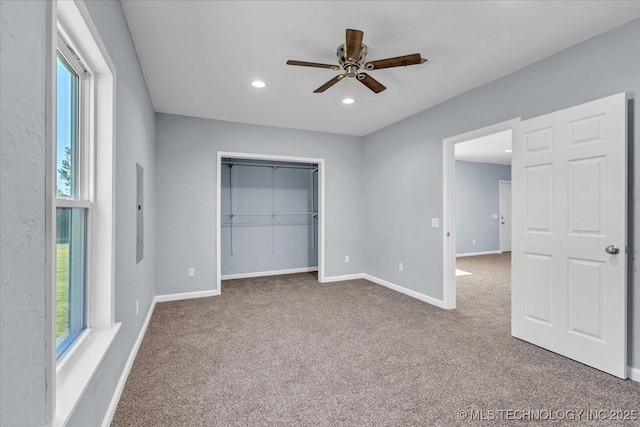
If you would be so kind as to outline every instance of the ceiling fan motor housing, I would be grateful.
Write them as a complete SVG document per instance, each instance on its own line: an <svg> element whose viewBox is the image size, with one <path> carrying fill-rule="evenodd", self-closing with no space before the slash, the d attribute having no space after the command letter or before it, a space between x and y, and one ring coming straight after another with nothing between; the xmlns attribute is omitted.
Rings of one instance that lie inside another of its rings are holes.
<svg viewBox="0 0 640 427"><path fill-rule="evenodd" d="M346 57L345 50L345 44L341 44L337 49L336 52L341 68L344 69L346 77L356 77L358 74L358 72L364 63L366 58L367 50L367 46L363 43L359 58L357 61L351 61Z"/></svg>

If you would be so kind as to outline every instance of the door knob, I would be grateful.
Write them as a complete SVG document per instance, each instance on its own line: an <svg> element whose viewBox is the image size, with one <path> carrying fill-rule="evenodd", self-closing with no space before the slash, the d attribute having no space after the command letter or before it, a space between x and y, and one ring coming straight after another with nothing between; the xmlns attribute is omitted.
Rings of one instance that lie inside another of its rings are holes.
<svg viewBox="0 0 640 427"><path fill-rule="evenodd" d="M614 255L619 253L620 251L619 247L615 245L610 245L605 248L605 251L609 254L610 254Z"/></svg>

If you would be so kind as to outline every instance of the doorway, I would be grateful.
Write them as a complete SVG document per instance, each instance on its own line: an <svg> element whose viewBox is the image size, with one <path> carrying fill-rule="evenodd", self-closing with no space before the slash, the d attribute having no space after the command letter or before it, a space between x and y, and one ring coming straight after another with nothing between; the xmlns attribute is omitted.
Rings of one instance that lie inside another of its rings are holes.
<svg viewBox="0 0 640 427"><path fill-rule="evenodd" d="M456 194L456 145L503 133L510 133L509 139L510 143L518 130L520 118L510 120L443 140L443 230L444 234L443 245L443 298L445 308L452 309L456 308L456 260L459 255L468 256L500 253L502 237L500 231L502 213L499 210L499 179L494 182L493 186L490 190L495 197L495 205L486 207L482 195L478 200L482 201L482 209L475 203L471 203L466 210L470 214L469 221L476 223L475 229L478 233L493 229L493 233L478 238L475 232L469 234L464 229L460 240L457 239L456 218L456 196L460 196L459 202L467 201L464 195ZM469 160L482 160L483 152L475 153L473 158L457 156L460 161ZM505 147L502 154L510 157Z"/></svg>

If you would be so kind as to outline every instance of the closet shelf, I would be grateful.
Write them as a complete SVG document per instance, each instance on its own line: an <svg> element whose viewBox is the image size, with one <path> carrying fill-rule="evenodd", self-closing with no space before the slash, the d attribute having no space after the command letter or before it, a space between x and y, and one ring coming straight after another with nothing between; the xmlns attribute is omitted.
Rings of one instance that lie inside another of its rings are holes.
<svg viewBox="0 0 640 427"><path fill-rule="evenodd" d="M318 168L315 164L301 164L297 165L289 164L276 164L278 165L257 163L233 161L223 160L221 163L225 165L234 166L244 166L261 167L265 167L274 169L281 168L304 169L309 169L314 171L312 172L317 172Z"/></svg>

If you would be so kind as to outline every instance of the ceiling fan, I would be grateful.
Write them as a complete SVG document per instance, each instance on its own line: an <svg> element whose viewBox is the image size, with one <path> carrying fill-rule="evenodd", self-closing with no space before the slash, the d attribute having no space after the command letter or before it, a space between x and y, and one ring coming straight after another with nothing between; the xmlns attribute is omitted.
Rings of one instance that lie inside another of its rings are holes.
<svg viewBox="0 0 640 427"><path fill-rule="evenodd" d="M363 39L363 31L352 29L346 29L346 42L337 48L336 54L338 58L339 65L335 65L293 60L288 60L286 64L291 65L321 68L336 70L344 70L344 73L338 75L327 82L315 90L314 93L322 93L332 86L346 77L355 78L375 93L379 93L385 90L385 86L362 70L371 71L387 68L422 64L428 61L418 53L366 62L367 46L362 43Z"/></svg>

